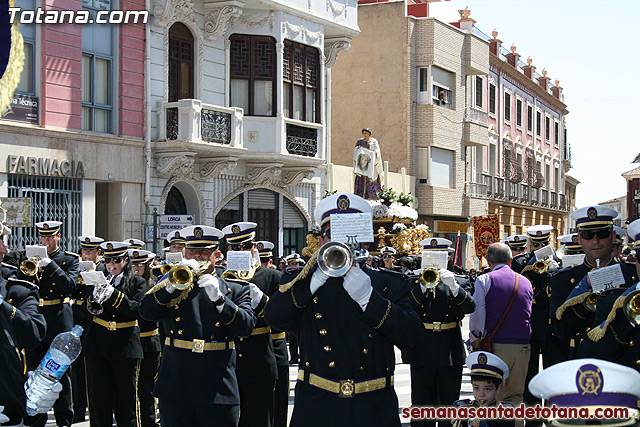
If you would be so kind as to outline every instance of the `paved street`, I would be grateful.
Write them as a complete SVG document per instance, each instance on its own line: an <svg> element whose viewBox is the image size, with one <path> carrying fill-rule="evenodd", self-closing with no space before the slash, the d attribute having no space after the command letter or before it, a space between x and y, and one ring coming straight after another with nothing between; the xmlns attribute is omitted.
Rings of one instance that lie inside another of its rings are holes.
<svg viewBox="0 0 640 427"><path fill-rule="evenodd" d="M401 363L400 352L396 347L396 359L395 384L396 392L398 396L400 408L406 407L410 406L410 376L409 365ZM290 376L291 380L289 406L289 415L291 415L294 400L293 393L295 385L295 378L297 378L297 373L298 365L290 366ZM463 375L461 398L472 398L472 393L469 375ZM463 338L468 337L468 318L465 318L463 325ZM55 427L55 422L53 416L50 412L47 427ZM89 427L89 421L81 423L75 424L73 426L84 427ZM409 426L408 422L401 424L404 426ZM465 368L465 374L469 370Z"/></svg>

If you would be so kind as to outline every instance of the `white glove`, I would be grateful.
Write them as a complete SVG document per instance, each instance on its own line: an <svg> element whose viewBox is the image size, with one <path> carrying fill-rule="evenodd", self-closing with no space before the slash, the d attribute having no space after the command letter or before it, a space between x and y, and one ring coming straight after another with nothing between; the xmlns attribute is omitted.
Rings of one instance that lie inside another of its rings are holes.
<svg viewBox="0 0 640 427"><path fill-rule="evenodd" d="M198 279L198 286L204 289L208 296L211 301L214 302L218 301L223 295L220 289L218 280L210 274L202 274Z"/></svg>
<svg viewBox="0 0 640 427"><path fill-rule="evenodd" d="M37 266L39 268L45 268L50 264L52 260L49 258L43 258L38 261Z"/></svg>
<svg viewBox="0 0 640 427"><path fill-rule="evenodd" d="M259 304L264 294L263 293L258 287L258 286L252 283L249 283L249 288L250 292L251 302L252 309L255 309Z"/></svg>
<svg viewBox="0 0 640 427"><path fill-rule="evenodd" d="M108 284L104 286L95 286L93 292L93 296L94 300L101 302L108 300L113 293L115 289L111 284ZM102 297L99 295L103 295Z"/></svg>
<svg viewBox="0 0 640 427"><path fill-rule="evenodd" d="M195 271L198 271L200 267L199 266L199 262L193 259L183 259L180 263L180 265L183 265L188 267Z"/></svg>
<svg viewBox="0 0 640 427"><path fill-rule="evenodd" d="M9 417L3 414L4 406L0 405L0 424L1 424L5 423L9 421Z"/></svg>
<svg viewBox="0 0 640 427"><path fill-rule="evenodd" d="M450 271L446 269L440 269L439 272L440 276L440 280L450 289L453 296L456 297L458 294L460 287L455 279L455 274Z"/></svg>
<svg viewBox="0 0 640 427"><path fill-rule="evenodd" d="M373 290L370 277L357 266L353 266L344 277L343 282L343 286L352 299L359 304L363 311L365 310L371 296Z"/></svg>
<svg viewBox="0 0 640 427"><path fill-rule="evenodd" d="M322 272L322 270L318 268L313 274L311 278L310 285L310 290L312 294L315 294L317 290L325 284L325 283L330 277Z"/></svg>
<svg viewBox="0 0 640 427"><path fill-rule="evenodd" d="M553 259L549 261L548 262L548 272L550 273L559 269L560 267L558 263L554 260Z"/></svg>
<svg viewBox="0 0 640 427"><path fill-rule="evenodd" d="M63 388L61 382L55 382L50 391L44 394L40 397L36 403L37 409L37 413L42 414L46 413L52 409L59 396L59 395ZM35 371L28 371L28 379L26 384L28 384L32 381L32 377Z"/></svg>

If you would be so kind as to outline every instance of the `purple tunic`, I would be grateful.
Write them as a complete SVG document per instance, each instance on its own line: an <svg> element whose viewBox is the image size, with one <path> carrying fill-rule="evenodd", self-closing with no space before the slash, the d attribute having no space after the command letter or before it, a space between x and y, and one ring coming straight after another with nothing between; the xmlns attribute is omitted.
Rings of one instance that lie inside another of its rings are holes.
<svg viewBox="0 0 640 427"><path fill-rule="evenodd" d="M356 175L354 185L354 194L355 194L366 199L373 200L377 199L377 195L381 190L380 178L379 176L374 180L362 175ZM361 146L368 149L370 148L369 142L365 142L363 139L359 139L356 143L356 147Z"/></svg>

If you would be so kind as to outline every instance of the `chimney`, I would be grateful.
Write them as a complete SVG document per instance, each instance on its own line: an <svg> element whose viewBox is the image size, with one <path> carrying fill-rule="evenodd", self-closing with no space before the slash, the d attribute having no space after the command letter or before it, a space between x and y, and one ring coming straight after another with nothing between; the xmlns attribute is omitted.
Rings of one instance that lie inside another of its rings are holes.
<svg viewBox="0 0 640 427"><path fill-rule="evenodd" d="M518 61L520 57L520 55L516 52L516 48L515 44L512 44L511 48L510 46L511 53L505 55L509 64L515 68L517 68Z"/></svg>
<svg viewBox="0 0 640 427"><path fill-rule="evenodd" d="M550 78L548 77L547 76L547 71L548 70L544 69L542 71L542 77L538 78L539 85L544 89L542 90L548 91Z"/></svg>
<svg viewBox="0 0 640 427"><path fill-rule="evenodd" d="M536 67L532 65L532 58L528 57L526 61L528 65L523 66L523 69L525 76L532 80L534 80L535 72Z"/></svg>
<svg viewBox="0 0 640 427"><path fill-rule="evenodd" d="M461 18L458 21L460 29L468 33L472 33L474 28L475 20L469 17L471 12L467 7L463 10L458 10Z"/></svg>
<svg viewBox="0 0 640 427"><path fill-rule="evenodd" d="M559 81L557 78L554 83L556 85L555 86L551 88L553 96L562 101L563 96L562 91L563 88L559 86Z"/></svg>
<svg viewBox="0 0 640 427"><path fill-rule="evenodd" d="M491 55L492 54L498 56L501 48L501 45L502 41L497 38L498 34L498 32L495 28L492 32L493 39L489 40L490 45L489 46Z"/></svg>

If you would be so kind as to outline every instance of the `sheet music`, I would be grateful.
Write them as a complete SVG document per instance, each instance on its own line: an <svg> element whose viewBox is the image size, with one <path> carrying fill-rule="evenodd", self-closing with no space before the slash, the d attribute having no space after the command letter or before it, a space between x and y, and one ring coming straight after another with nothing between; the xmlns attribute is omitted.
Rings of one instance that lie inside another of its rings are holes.
<svg viewBox="0 0 640 427"><path fill-rule="evenodd" d="M615 265L593 270L588 273L591 286L594 292L598 292L607 289L614 288L625 283L625 281L620 264L615 264Z"/></svg>
<svg viewBox="0 0 640 427"><path fill-rule="evenodd" d="M535 255L537 260L543 260L547 258L548 257L552 257L555 253L553 249L550 245L547 245L535 251L534 252Z"/></svg>
<svg viewBox="0 0 640 427"><path fill-rule="evenodd" d="M98 286L107 284L108 282L102 271L89 271L87 272L82 272L80 273L84 281L87 286Z"/></svg>
<svg viewBox="0 0 640 427"><path fill-rule="evenodd" d="M424 269L425 268L446 269L448 260L448 251L422 251L421 267Z"/></svg>
<svg viewBox="0 0 640 427"><path fill-rule="evenodd" d="M175 252L173 253L167 253L165 259L166 257L166 262L169 264L179 264L183 261L183 257L181 252Z"/></svg>
<svg viewBox="0 0 640 427"><path fill-rule="evenodd" d="M373 232L372 213L351 213L347 214L330 214L331 234L331 240L345 243L349 243L350 238L354 238L359 243L374 241Z"/></svg>
<svg viewBox="0 0 640 427"><path fill-rule="evenodd" d="M85 261L79 261L79 268L80 272L87 272L95 270L95 264L93 261L87 260Z"/></svg>
<svg viewBox="0 0 640 427"><path fill-rule="evenodd" d="M571 255L565 255L562 259L562 267L564 268L582 264L584 260L584 254L575 254Z"/></svg>
<svg viewBox="0 0 640 427"><path fill-rule="evenodd" d="M26 245L25 251L26 253L26 257L29 259L37 258L40 259L46 258L48 257L47 250L47 246L35 245Z"/></svg>
<svg viewBox="0 0 640 427"><path fill-rule="evenodd" d="M227 270L238 271L247 271L251 270L251 252L247 251L227 251Z"/></svg>

